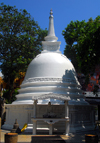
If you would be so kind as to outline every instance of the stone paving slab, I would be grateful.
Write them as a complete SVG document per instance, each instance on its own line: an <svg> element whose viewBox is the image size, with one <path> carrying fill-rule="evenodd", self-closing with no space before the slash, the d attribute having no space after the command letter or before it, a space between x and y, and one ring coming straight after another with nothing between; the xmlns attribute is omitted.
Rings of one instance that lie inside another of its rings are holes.
<svg viewBox="0 0 100 143"><path fill-rule="evenodd" d="M46 143L65 143L65 142L61 137L60 135L35 135L37 136L32 136L32 138L31 143L37 143L41 142Z"/></svg>
<svg viewBox="0 0 100 143"><path fill-rule="evenodd" d="M85 134L87 133L83 133L71 134L69 136L61 135L51 135L53 136L47 135L34 135L36 136L29 134L27 135L23 133L24 134L19 134L18 137L18 142L16 143L85 143ZM11 132L6 130L1 130L1 136L0 141L1 141L0 143L4 143L4 139L5 133ZM98 142L99 143L100 143L100 141Z"/></svg>
<svg viewBox="0 0 100 143"><path fill-rule="evenodd" d="M73 143L71 142L76 143L84 143L85 142L84 138L84 134L83 136L79 135L75 136L77 135L64 136L66 135L51 135L53 136L47 135L36 135L34 136L30 134L26 135L22 134L19 134L18 137L18 142L16 143L67 143L65 142L69 143ZM1 130L1 137L0 141L2 141L0 143L4 143L5 132L6 133L11 132L6 130Z"/></svg>

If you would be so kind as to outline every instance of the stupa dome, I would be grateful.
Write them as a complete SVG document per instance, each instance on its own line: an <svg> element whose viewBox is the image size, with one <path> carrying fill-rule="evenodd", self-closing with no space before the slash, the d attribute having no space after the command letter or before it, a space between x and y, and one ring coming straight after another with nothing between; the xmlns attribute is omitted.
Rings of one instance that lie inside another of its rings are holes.
<svg viewBox="0 0 100 143"><path fill-rule="evenodd" d="M73 66L66 56L62 55L61 53L51 52L44 52L46 53L42 53L38 55L37 55L35 59L33 59L29 66L27 71L26 74L24 81L25 82L26 82L31 79L32 81L32 78L66 78L74 81L75 80L76 80L74 76L75 71Z"/></svg>
<svg viewBox="0 0 100 143"><path fill-rule="evenodd" d="M38 103L43 104L41 103L45 104L49 102L49 101L56 104L58 103L61 104L65 101L62 101L63 98L70 99L71 99L70 103L81 104L82 104L86 103L83 98L85 96L83 96L80 84L77 79L75 70L70 60L59 51L61 42L57 41L58 38L55 36L52 11L51 9L49 20L49 27L48 34L45 38L45 41L42 41L42 45L43 51L33 59L29 65L26 73L25 78L21 86L21 90L20 88L19 93L16 97L17 97L17 100L12 104L31 104L33 103L33 99L38 99Z"/></svg>

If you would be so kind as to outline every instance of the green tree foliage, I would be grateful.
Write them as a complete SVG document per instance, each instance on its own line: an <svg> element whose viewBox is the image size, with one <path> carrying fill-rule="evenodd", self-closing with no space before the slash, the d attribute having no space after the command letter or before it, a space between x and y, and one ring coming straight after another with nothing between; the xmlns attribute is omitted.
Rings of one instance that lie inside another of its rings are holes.
<svg viewBox="0 0 100 143"><path fill-rule="evenodd" d="M3 98L4 98L6 103L11 103L16 100L15 94L16 96L18 93L18 89L17 88L13 91L11 99L9 101L9 89L6 89L3 93Z"/></svg>
<svg viewBox="0 0 100 143"><path fill-rule="evenodd" d="M23 10L18 11L15 6L13 7L8 5L8 6L1 3L0 8L0 71L1 69L3 76L4 74L4 79L3 79L7 84L9 88L9 92L10 98L11 99L12 94L14 91L14 80L17 76L18 77L19 72L25 72L31 60L38 54L39 54L42 48L41 44L41 40L44 40L44 38L47 34L47 30L42 30L27 11L25 9Z"/></svg>
<svg viewBox="0 0 100 143"><path fill-rule="evenodd" d="M96 65L100 64L100 55L99 57L100 50L99 45L100 47L100 16L98 16L94 21L91 17L88 21L89 22L82 21L78 21L78 20L74 22L72 21L70 22L62 33L64 37L66 42L66 46L64 52L64 53L72 62L75 67L77 72L81 72L85 74L88 80L88 75L94 73L95 67Z"/></svg>

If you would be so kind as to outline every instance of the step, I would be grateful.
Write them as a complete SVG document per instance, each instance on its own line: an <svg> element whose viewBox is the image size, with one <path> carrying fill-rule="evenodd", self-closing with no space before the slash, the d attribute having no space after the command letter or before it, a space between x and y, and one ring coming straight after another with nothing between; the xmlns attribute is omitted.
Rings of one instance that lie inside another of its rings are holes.
<svg viewBox="0 0 100 143"><path fill-rule="evenodd" d="M33 124L28 124L27 128L25 129L24 133L32 133L33 131ZM50 131L48 130L50 129L45 127L45 128L40 127L42 128L37 128L37 131L42 131L42 132L46 131Z"/></svg>

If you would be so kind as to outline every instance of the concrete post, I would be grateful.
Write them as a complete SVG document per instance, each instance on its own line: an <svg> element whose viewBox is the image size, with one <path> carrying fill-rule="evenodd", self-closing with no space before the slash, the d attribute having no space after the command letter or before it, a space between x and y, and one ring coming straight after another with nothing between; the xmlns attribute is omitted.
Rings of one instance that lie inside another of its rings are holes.
<svg viewBox="0 0 100 143"><path fill-rule="evenodd" d="M65 101L65 118L69 118L69 112L68 101ZM68 135L69 133L69 121L66 121L65 125L66 123L65 128L65 134Z"/></svg>
<svg viewBox="0 0 100 143"><path fill-rule="evenodd" d="M37 135L36 134L37 122L37 120L33 120L33 135Z"/></svg>
<svg viewBox="0 0 100 143"><path fill-rule="evenodd" d="M36 118L36 112L37 104L37 100L34 100L34 116L32 117Z"/></svg>
<svg viewBox="0 0 100 143"><path fill-rule="evenodd" d="M68 101L65 101L65 118L68 117L69 117L69 112Z"/></svg>
<svg viewBox="0 0 100 143"><path fill-rule="evenodd" d="M65 127L66 125L65 129L66 127L65 134L67 137L69 133L69 121L66 121L66 124Z"/></svg>
<svg viewBox="0 0 100 143"><path fill-rule="evenodd" d="M49 124L49 135L52 135L52 124Z"/></svg>

